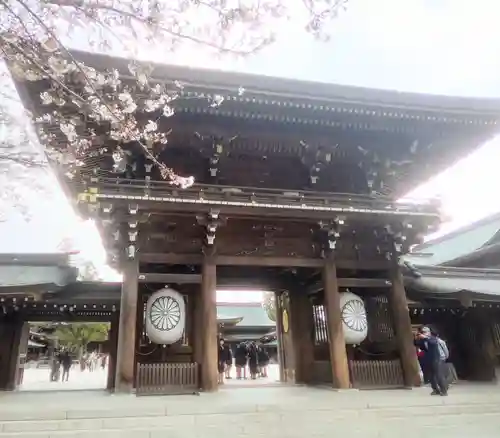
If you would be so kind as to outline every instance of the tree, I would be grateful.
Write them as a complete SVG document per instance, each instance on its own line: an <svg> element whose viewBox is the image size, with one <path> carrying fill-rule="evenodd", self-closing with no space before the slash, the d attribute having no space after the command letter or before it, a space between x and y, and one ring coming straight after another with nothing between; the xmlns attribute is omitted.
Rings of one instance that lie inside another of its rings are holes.
<svg viewBox="0 0 500 438"><path fill-rule="evenodd" d="M72 323L65 325L59 325L54 332L54 336L59 340L59 344L69 349L74 350L80 355L84 354L87 350L88 344L92 342L102 342L107 340L108 336L109 324L103 323Z"/></svg>
<svg viewBox="0 0 500 438"><path fill-rule="evenodd" d="M267 315L271 321L276 322L276 310L277 312L276 305L276 298L274 293L272 292L265 292L264 295L263 303L262 304L267 314Z"/></svg>
<svg viewBox="0 0 500 438"><path fill-rule="evenodd" d="M43 154L33 144L33 137L25 131L20 145L13 144L12 139L1 142L0 162L14 162L20 165L42 166L55 161L68 177L74 177L85 158L103 155L111 156L114 162L113 173L124 174L132 149L139 149L159 170L164 179L182 187L188 186L194 182L188 175L181 177L158 157L168 141L168 132L160 132L159 121L175 113L175 101L182 97L183 85L178 83L168 87L151 79L152 65L131 61L129 67L132 82L116 71L99 72L76 59L68 47L76 39L86 39L86 48L105 52L116 51L117 46L126 47L133 57L146 45L159 48L163 53L174 50L207 49L219 54L246 55L253 53L272 43L281 29L288 33L302 30L324 39L323 26L344 7L346 0L239 0L0 0L0 54L16 80L34 83L44 83L44 90L39 96L45 111L35 117L38 136L46 148ZM223 100L221 96L212 96L206 105L219 106ZM7 81L5 72L1 84ZM113 138L113 144L103 140ZM245 92L239 88L235 93Z"/></svg>

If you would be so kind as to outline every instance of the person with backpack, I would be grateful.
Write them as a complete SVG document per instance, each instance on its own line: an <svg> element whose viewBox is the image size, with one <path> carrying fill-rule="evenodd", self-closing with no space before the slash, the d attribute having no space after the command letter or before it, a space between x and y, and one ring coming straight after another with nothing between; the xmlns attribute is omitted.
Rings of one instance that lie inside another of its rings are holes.
<svg viewBox="0 0 500 438"><path fill-rule="evenodd" d="M448 396L448 386L445 373L445 363L449 355L448 349L445 342L438 337L432 334L430 329L427 327L422 327L417 334L415 341L415 345L424 352L425 357L430 379L430 381L433 391L430 395L435 395Z"/></svg>

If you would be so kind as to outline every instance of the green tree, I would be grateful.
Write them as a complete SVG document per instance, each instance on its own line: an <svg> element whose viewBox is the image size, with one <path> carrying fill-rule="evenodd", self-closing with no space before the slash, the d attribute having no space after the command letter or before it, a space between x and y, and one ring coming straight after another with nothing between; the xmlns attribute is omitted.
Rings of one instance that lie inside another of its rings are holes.
<svg viewBox="0 0 500 438"><path fill-rule="evenodd" d="M268 316L271 321L276 322L276 301L275 294L272 292L265 292L264 295L263 303L262 304Z"/></svg>
<svg viewBox="0 0 500 438"><path fill-rule="evenodd" d="M84 354L87 350L88 344L92 342L102 342L108 339L109 324L105 323L72 323L70 324L58 326L54 332L54 337L59 340L59 345L63 346L75 351L80 355Z"/></svg>

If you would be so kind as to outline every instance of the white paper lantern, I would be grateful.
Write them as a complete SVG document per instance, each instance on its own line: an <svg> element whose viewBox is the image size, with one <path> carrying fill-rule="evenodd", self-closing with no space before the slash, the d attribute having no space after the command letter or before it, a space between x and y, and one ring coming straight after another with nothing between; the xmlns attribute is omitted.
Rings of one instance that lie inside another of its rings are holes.
<svg viewBox="0 0 500 438"><path fill-rule="evenodd" d="M183 296L178 292L169 288L165 288L154 292L147 301L145 319L146 333L152 343L170 345L179 341L182 337L184 332L186 315L185 302Z"/></svg>
<svg viewBox="0 0 500 438"><path fill-rule="evenodd" d="M360 297L350 292L345 292L340 294L340 305L345 344L359 344L365 340L368 334L367 314L364 302Z"/></svg>

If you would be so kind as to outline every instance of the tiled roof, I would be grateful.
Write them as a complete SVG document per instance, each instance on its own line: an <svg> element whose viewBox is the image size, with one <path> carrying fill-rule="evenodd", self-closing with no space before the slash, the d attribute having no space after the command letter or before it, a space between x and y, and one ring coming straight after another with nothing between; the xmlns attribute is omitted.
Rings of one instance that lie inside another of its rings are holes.
<svg viewBox="0 0 500 438"><path fill-rule="evenodd" d="M217 317L220 319L226 319L242 317L243 318L241 322L236 325L239 327L243 327L247 326L252 327L274 327L275 323L269 319L265 310L260 304L248 303L243 304L229 303L218 303L217 308Z"/></svg>
<svg viewBox="0 0 500 438"><path fill-rule="evenodd" d="M415 247L412 254L408 254L404 259L415 265L428 266L433 266L445 264L454 260L465 256L492 242L492 239L500 229L500 214L495 214L448 234Z"/></svg>

